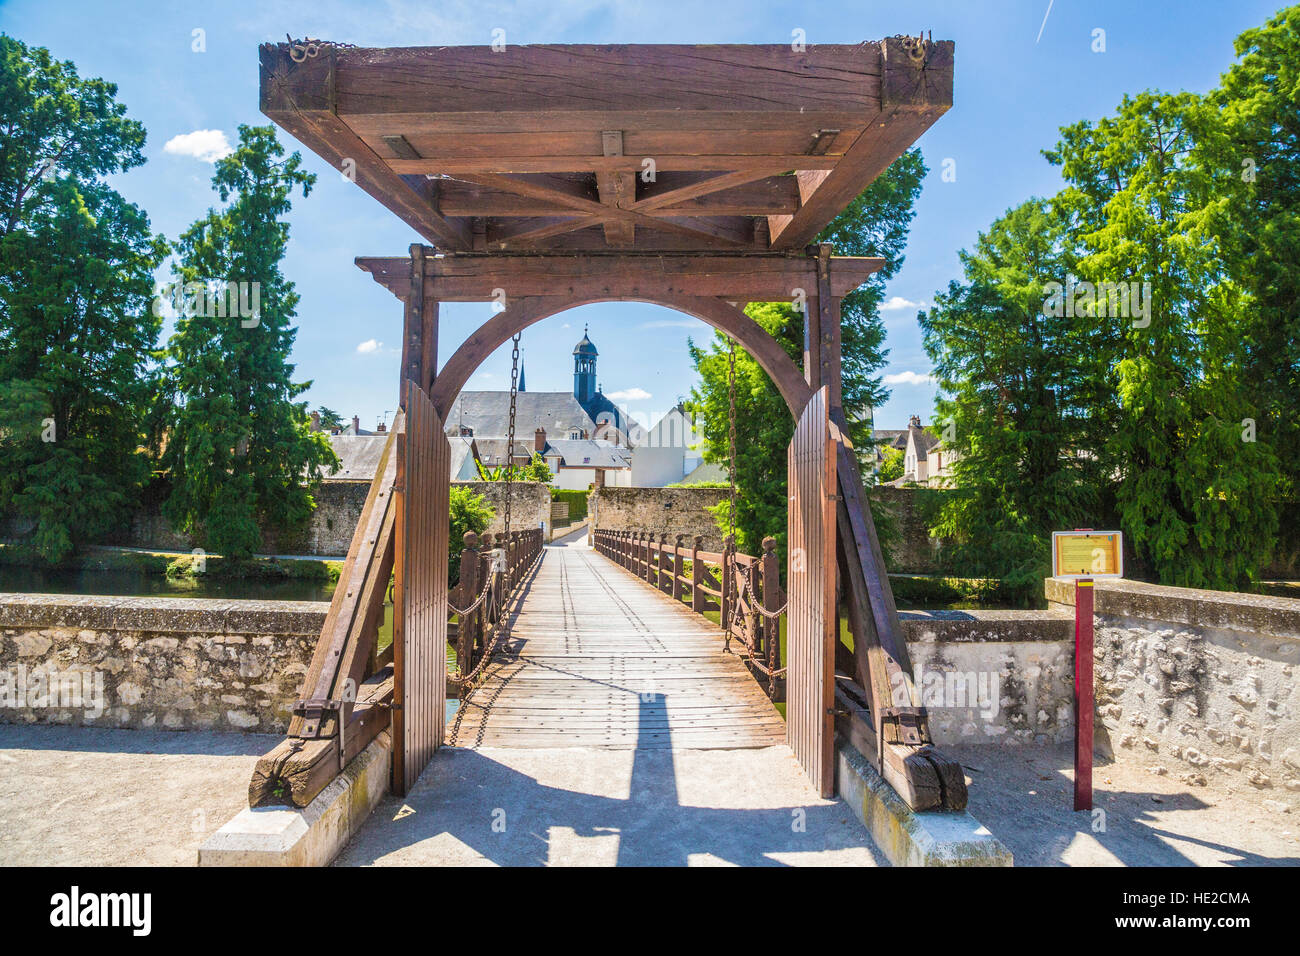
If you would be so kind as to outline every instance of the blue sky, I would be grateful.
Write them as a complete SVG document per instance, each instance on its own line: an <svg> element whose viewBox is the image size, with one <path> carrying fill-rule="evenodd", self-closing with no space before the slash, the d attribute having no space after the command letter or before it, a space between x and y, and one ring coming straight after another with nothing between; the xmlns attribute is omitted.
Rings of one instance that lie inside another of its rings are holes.
<svg viewBox="0 0 1300 956"><path fill-rule="evenodd" d="M219 130L233 143L238 125L270 122L258 112L258 44L290 34L372 46L488 44L499 27L509 43L786 43L801 28L810 43L844 43L924 30L956 43L955 105L919 142L930 171L919 199L904 267L887 288L890 401L876 413L877 427L902 427L912 412L930 418L934 393L916 319L916 310L959 273L957 253L1002 212L1030 196L1054 194L1061 180L1039 151L1055 143L1059 126L1111 112L1124 94L1150 88L1206 91L1231 62L1234 36L1268 19L1280 2L1089 2L1050 0L973 0L811 3L560 0L536 3L285 0L225 3L124 3L9 0L0 4L0 29L119 85L119 98L148 129L147 165L117 178L116 187L150 214L154 228L173 239L217 200L210 187L212 133L166 143L202 130ZM307 397L371 426L395 407L401 312L400 303L352 264L356 255L401 255L418 236L374 200L304 149L306 164L321 177L310 198L296 200L285 271L300 292L297 377L315 382ZM554 317L525 331L523 343L529 390L569 390L573 347L587 322L599 351L599 383L641 416L653 418L688 393L694 381L685 342L710 334L704 324L660 307L623 303L584 307ZM489 313L487 304L447 304L442 308L441 361ZM481 366L469 388L505 388L510 374L508 345ZM191 50L195 29L205 31L206 53ZM951 159L956 181L943 182L944 159ZM1105 52L1093 52L1096 29L1104 30Z"/></svg>

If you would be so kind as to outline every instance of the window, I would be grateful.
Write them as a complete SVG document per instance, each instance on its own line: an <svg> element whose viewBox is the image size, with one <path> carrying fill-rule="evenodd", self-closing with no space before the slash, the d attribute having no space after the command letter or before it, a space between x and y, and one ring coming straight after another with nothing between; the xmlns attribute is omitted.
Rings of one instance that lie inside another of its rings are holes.
<svg viewBox="0 0 1300 956"><path fill-rule="evenodd" d="M568 440L581 440L581 435L579 430L570 430L568 434Z"/></svg>

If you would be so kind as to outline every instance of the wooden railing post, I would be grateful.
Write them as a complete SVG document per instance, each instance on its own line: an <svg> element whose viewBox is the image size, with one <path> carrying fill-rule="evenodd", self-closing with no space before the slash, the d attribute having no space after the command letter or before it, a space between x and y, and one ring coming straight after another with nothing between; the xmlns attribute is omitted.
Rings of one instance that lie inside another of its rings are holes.
<svg viewBox="0 0 1300 956"><path fill-rule="evenodd" d="M671 593L671 583L668 578L668 571L666 567L671 569L671 565L667 560L668 534L661 533L658 544L656 586L662 592Z"/></svg>
<svg viewBox="0 0 1300 956"><path fill-rule="evenodd" d="M482 587L478 546L478 535L473 532L466 532L463 537L464 548L460 560L460 577L459 602L462 607L466 607L474 602ZM478 623L482 616L481 606L461 617L458 627L457 650L457 665L462 673L468 673L472 666L473 649L479 629Z"/></svg>
<svg viewBox="0 0 1300 956"><path fill-rule="evenodd" d="M734 591L735 541L734 535L729 535L725 537L721 563L720 586L721 595L720 604L720 619L724 634L724 650L729 650L729 644L731 637L731 631L732 611L734 599Z"/></svg>
<svg viewBox="0 0 1300 956"><path fill-rule="evenodd" d="M691 555L692 568L691 573L691 594L692 610L698 613L703 613L707 602L707 596L701 589L704 578L704 571L702 562L699 555L703 541L702 535L695 535Z"/></svg>
<svg viewBox="0 0 1300 956"><path fill-rule="evenodd" d="M681 579L683 572L683 563L682 550L685 534L678 534L675 539L673 561L671 596L676 601L680 601L682 597L683 584Z"/></svg>
<svg viewBox="0 0 1300 956"><path fill-rule="evenodd" d="M776 540L770 536L764 538L762 544L763 552L759 566L762 607L769 612L774 611L781 606L779 576L779 561L776 554ZM776 671L780 666L780 617L769 618L763 617L762 623L768 668Z"/></svg>
<svg viewBox="0 0 1300 956"><path fill-rule="evenodd" d="M648 583L653 583L651 558L652 556L652 542L650 533L646 532L641 533L643 544L644 562L643 577Z"/></svg>

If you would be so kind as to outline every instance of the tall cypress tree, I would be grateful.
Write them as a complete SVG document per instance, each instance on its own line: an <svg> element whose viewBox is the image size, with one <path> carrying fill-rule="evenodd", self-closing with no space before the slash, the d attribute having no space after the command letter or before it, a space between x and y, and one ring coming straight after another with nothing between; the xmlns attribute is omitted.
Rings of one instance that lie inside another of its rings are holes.
<svg viewBox="0 0 1300 956"><path fill-rule="evenodd" d="M306 520L314 506L312 492L327 467L337 464L326 436L310 431L306 402L295 401L311 384L293 382L289 356L297 331L291 323L299 297L280 269L289 234L290 195L297 189L308 195L316 177L302 170L297 152L286 159L272 127L239 127L239 148L217 163L212 183L226 207L210 211L183 234L177 246L182 313L169 344L170 376L174 391L164 460L173 486L164 511L177 526L200 537L207 548L232 557L246 557L260 545L259 527L288 529ZM214 302L231 282L244 291L242 312L232 316L232 295L224 309ZM195 296L200 289L215 296Z"/></svg>

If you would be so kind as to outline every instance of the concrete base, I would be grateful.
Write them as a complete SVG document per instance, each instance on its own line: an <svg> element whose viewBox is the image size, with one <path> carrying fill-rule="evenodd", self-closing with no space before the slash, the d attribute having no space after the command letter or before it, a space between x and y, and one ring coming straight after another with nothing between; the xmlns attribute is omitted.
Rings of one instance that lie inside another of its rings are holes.
<svg viewBox="0 0 1300 956"><path fill-rule="evenodd" d="M198 852L198 866L327 866L354 835L389 789L391 749L391 736L386 730L346 767L344 772L303 809L273 807L245 808L201 845Z"/></svg>
<svg viewBox="0 0 1300 956"><path fill-rule="evenodd" d="M861 754L847 742L837 738L836 786L838 794L852 808L884 854L894 866L1012 866L1012 853L968 812L913 812Z"/></svg>

